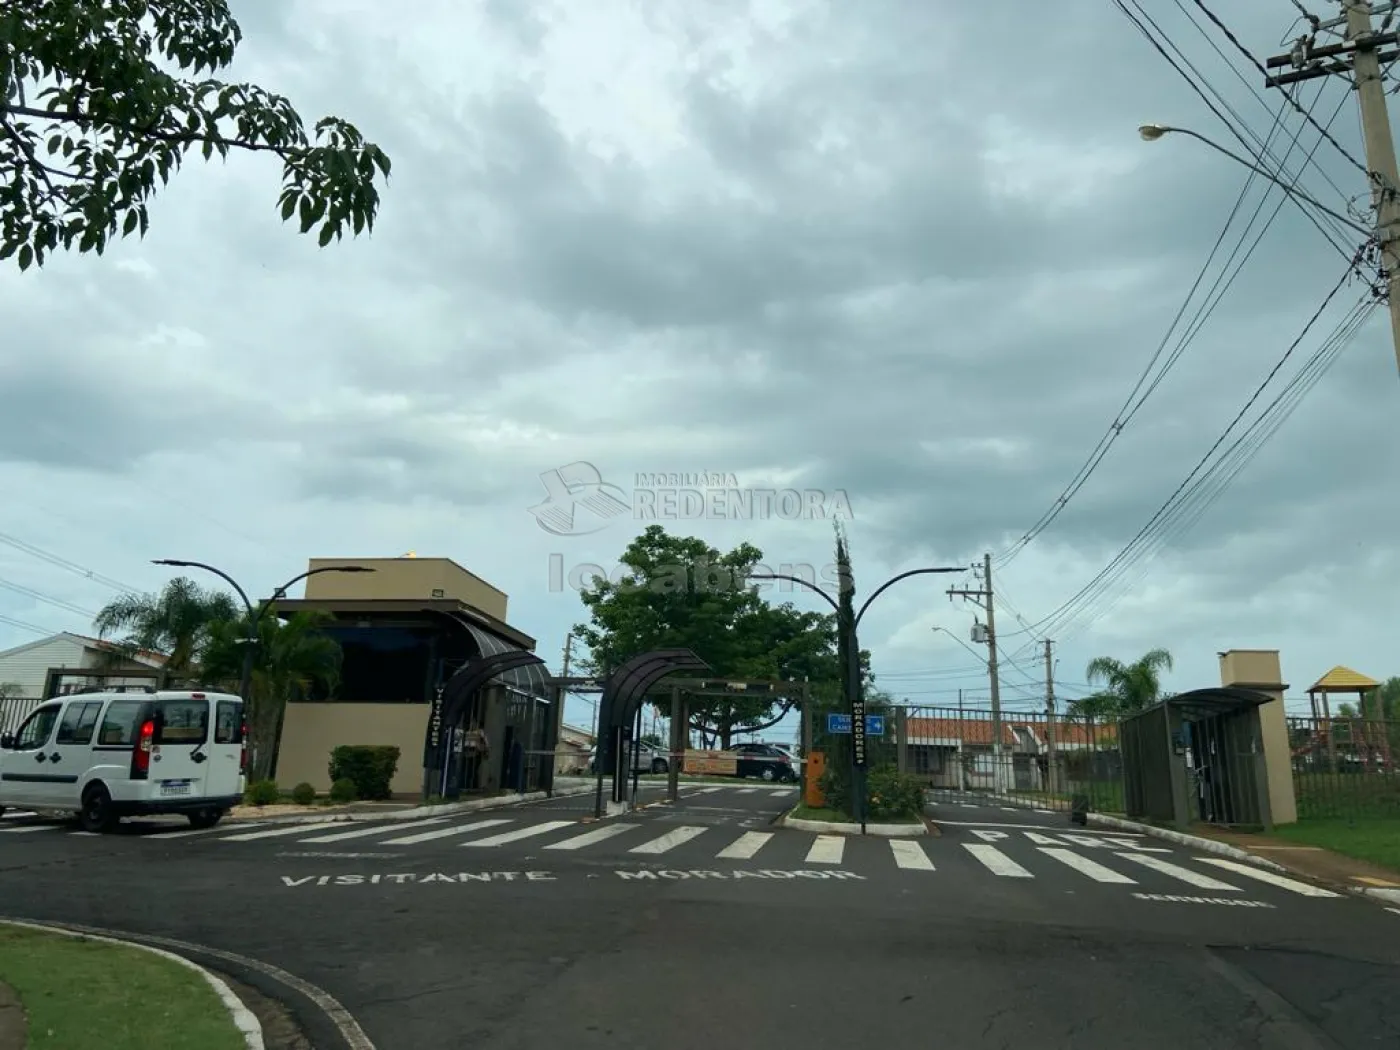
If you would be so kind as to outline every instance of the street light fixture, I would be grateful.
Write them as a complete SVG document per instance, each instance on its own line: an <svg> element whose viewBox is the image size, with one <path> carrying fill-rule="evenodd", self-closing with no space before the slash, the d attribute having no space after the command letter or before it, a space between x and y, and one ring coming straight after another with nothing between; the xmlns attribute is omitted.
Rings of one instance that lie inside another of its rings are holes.
<svg viewBox="0 0 1400 1050"><path fill-rule="evenodd" d="M847 660L845 671L845 691L852 722L852 797L863 835L866 831L866 814L864 772L865 768L865 706L860 680L860 662L858 638L858 626L873 601L895 583L919 575L965 573L967 566L919 568L900 573L886 581L873 591L853 615L847 615L839 601L814 583L794 575L778 573L748 573L748 579L783 580L799 584L821 596L838 614L838 634L846 640ZM854 589L854 581L848 576L841 580L841 590Z"/></svg>
<svg viewBox="0 0 1400 1050"><path fill-rule="evenodd" d="M304 572L290 579L274 590L273 594L255 607L244 588L228 573L214 566L202 562L174 559L153 559L151 563L171 567L200 569L218 576L228 583L237 593L244 605L247 613L247 632L242 642L244 646L240 678L239 695L246 705L249 699L255 650L259 640L258 627L262 618L275 602L286 596L288 588L311 576L327 572L352 573L363 573L374 572L374 568L360 565L322 566Z"/></svg>
<svg viewBox="0 0 1400 1050"><path fill-rule="evenodd" d="M1154 123L1139 125L1138 133L1145 142L1156 142L1169 133L1184 135L1195 139L1261 176L1280 188L1295 201L1312 206L1369 239L1373 236L1373 229L1333 210L1309 195L1281 180L1278 176L1203 135L1190 129Z"/></svg>

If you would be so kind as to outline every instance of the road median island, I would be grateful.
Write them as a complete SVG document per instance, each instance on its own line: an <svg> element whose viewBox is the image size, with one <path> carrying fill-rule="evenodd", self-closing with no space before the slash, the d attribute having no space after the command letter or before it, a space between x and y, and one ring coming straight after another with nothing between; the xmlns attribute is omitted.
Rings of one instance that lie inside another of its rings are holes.
<svg viewBox="0 0 1400 1050"><path fill-rule="evenodd" d="M13 992L23 1024L15 1025L15 1006L5 1009L5 997L0 995L0 1050L263 1050L260 1025L221 981L197 966L171 954L103 938L87 937L0 919L0 986Z"/></svg>

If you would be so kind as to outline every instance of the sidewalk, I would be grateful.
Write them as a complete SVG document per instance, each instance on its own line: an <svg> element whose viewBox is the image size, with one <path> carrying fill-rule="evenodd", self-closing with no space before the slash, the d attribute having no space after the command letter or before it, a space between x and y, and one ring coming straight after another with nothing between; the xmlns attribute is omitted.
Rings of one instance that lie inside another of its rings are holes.
<svg viewBox="0 0 1400 1050"><path fill-rule="evenodd" d="M1400 904L1400 872L1340 854L1317 846L1301 845L1281 838L1260 833L1240 833L1212 827L1194 827L1193 833L1205 838L1231 845L1285 868L1292 873L1313 881L1354 893L1363 893ZM1368 893L1379 889L1381 893Z"/></svg>

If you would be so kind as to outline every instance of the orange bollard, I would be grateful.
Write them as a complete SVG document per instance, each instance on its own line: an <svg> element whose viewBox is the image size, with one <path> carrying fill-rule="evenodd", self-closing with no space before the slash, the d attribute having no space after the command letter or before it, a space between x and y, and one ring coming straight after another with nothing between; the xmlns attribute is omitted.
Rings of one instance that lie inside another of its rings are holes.
<svg viewBox="0 0 1400 1050"><path fill-rule="evenodd" d="M811 808L825 808L825 797L820 787L820 780L825 770L825 754L821 752L811 752L807 757L805 769L805 784L804 803Z"/></svg>

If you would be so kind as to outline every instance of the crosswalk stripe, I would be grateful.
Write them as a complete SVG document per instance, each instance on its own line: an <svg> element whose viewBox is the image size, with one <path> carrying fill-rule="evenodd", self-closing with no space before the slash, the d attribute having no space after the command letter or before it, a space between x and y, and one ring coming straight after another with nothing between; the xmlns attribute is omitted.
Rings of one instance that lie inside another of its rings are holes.
<svg viewBox="0 0 1400 1050"><path fill-rule="evenodd" d="M668 851L703 834L708 829L704 827L688 826L680 826L656 838L631 849L629 853L650 854L660 854Z"/></svg>
<svg viewBox="0 0 1400 1050"><path fill-rule="evenodd" d="M0 816L0 820L17 819L31 817L38 815L33 811L10 811Z"/></svg>
<svg viewBox="0 0 1400 1050"><path fill-rule="evenodd" d="M717 786L701 787L695 791L696 795L713 793L722 790L722 788Z"/></svg>
<svg viewBox="0 0 1400 1050"><path fill-rule="evenodd" d="M71 832L71 837L100 837L100 832L81 831Z"/></svg>
<svg viewBox="0 0 1400 1050"><path fill-rule="evenodd" d="M252 841L268 838L294 835L339 826L342 822L322 822L318 823L275 827L270 829L247 832L226 836L217 841L223 842Z"/></svg>
<svg viewBox="0 0 1400 1050"><path fill-rule="evenodd" d="M493 847L548 833L563 827L576 826L577 821L569 820L556 820L512 831L506 832L483 839L469 841L461 844L465 847Z"/></svg>
<svg viewBox="0 0 1400 1050"><path fill-rule="evenodd" d="M155 839L172 839L197 836L205 836L218 833L226 833L232 830L227 824L210 828L190 829L168 832L155 831L148 833L148 837ZM238 821L237 828L264 827L267 822L263 821Z"/></svg>
<svg viewBox="0 0 1400 1050"><path fill-rule="evenodd" d="M378 845L410 845L468 833L510 823L509 819L498 818L478 821L471 823L452 826L395 838L378 843Z"/></svg>
<svg viewBox="0 0 1400 1050"><path fill-rule="evenodd" d="M1019 811L1015 808L1009 807L1000 807L1001 811L1005 812L1014 813Z"/></svg>
<svg viewBox="0 0 1400 1050"><path fill-rule="evenodd" d="M1041 853L1053 858L1098 882L1118 884L1137 884L1135 880L1084 856L1063 848L1053 847L1039 847Z"/></svg>
<svg viewBox="0 0 1400 1050"><path fill-rule="evenodd" d="M738 789L738 793L743 794L749 794L756 793L759 789L751 787L746 788Z"/></svg>
<svg viewBox="0 0 1400 1050"><path fill-rule="evenodd" d="M544 847L551 850L575 850L598 843L633 829L640 825L626 824L614 824L600 827Z"/></svg>
<svg viewBox="0 0 1400 1050"><path fill-rule="evenodd" d="M1156 871L1200 888L1217 890L1240 891L1237 887L1183 867L1169 863L1156 856L1137 853L1116 853L1121 858L1130 860Z"/></svg>
<svg viewBox="0 0 1400 1050"><path fill-rule="evenodd" d="M773 837L773 833L759 832L745 832L716 855L716 859L737 860L745 860L750 859Z"/></svg>
<svg viewBox="0 0 1400 1050"><path fill-rule="evenodd" d="M980 807L975 804L969 803L960 803L962 808L970 808L975 809Z"/></svg>
<svg viewBox="0 0 1400 1050"><path fill-rule="evenodd" d="M57 830L61 825L53 824L41 824L37 825L29 825L0 829L0 833L11 834L19 834L43 831Z"/></svg>
<svg viewBox="0 0 1400 1050"><path fill-rule="evenodd" d="M1033 811L1039 814L1051 815L1052 811L1048 809L1037 808Z"/></svg>
<svg viewBox="0 0 1400 1050"><path fill-rule="evenodd" d="M844 837L839 835L818 835L806 856L805 862L811 864L815 863L824 864L840 864L842 860L845 841Z"/></svg>
<svg viewBox="0 0 1400 1050"><path fill-rule="evenodd" d="M381 834L391 829L385 825L377 823L371 826L348 831L335 832L299 840L302 843L330 843L368 837ZM396 823L394 830L442 824L446 817L435 817L415 821Z"/></svg>
<svg viewBox="0 0 1400 1050"><path fill-rule="evenodd" d="M790 789L785 788L783 789L776 789L769 792L770 795L776 797L784 797L790 795L791 793Z"/></svg>
<svg viewBox="0 0 1400 1050"><path fill-rule="evenodd" d="M1339 893L1291 879L1253 866L1222 858L1212 857L1198 857L1197 860L1279 887L1304 896L1320 898L1336 898L1342 896Z"/></svg>
<svg viewBox="0 0 1400 1050"><path fill-rule="evenodd" d="M935 867L920 844L910 840L890 839L889 843L897 867L902 869L934 871Z"/></svg>
<svg viewBox="0 0 1400 1050"><path fill-rule="evenodd" d="M994 874L1007 877L1033 878L1032 873L992 846L984 844L965 844L963 848Z"/></svg>

